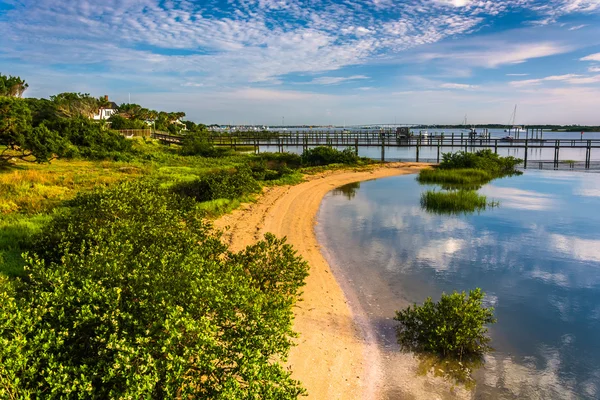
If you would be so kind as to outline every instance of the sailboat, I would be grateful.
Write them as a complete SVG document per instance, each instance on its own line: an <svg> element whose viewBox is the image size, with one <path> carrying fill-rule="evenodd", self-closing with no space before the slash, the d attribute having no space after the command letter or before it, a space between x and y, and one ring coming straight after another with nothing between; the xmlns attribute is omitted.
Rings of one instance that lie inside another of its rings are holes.
<svg viewBox="0 0 600 400"><path fill-rule="evenodd" d="M500 139L506 141L510 141L514 140L514 137L510 135L513 130L515 134L517 134L524 130L523 127L517 126L515 124L517 112L517 105L515 104L514 110L510 117L509 124L508 123L509 128L504 130L504 132L508 132L510 134Z"/></svg>

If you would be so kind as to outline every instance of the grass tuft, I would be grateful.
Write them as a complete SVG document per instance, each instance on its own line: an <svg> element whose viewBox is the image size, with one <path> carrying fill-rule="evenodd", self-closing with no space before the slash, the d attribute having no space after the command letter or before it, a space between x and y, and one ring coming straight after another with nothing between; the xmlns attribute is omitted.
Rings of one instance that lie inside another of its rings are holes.
<svg viewBox="0 0 600 400"><path fill-rule="evenodd" d="M494 175L488 171L477 169L441 169L431 169L421 170L417 178L420 183L428 183L454 185L466 185L473 186L482 185L494 179Z"/></svg>
<svg viewBox="0 0 600 400"><path fill-rule="evenodd" d="M440 214L459 214L478 211L485 210L487 206L494 207L499 206L497 202L488 203L486 196L479 195L475 190L460 190L446 191L442 192L429 190L421 195L421 206L427 211Z"/></svg>

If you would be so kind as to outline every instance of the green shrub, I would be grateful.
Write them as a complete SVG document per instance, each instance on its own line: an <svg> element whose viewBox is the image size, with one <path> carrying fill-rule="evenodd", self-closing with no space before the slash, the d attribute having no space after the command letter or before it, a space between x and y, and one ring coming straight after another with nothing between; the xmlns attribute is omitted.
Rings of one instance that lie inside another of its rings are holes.
<svg viewBox="0 0 600 400"><path fill-rule="evenodd" d="M277 181L288 175L294 174L294 170L288 166L287 160L292 161L292 165L296 168L300 165L300 156L294 154L295 158L289 157L272 157L270 156L276 153L264 153L268 156L259 156L255 157L248 164L252 172L254 179L262 181Z"/></svg>
<svg viewBox="0 0 600 400"><path fill-rule="evenodd" d="M465 292L459 293L455 292L451 295L443 294L439 302L435 303L428 297L422 306L414 305L396 312L395 320L401 322L397 329L397 336L399 344L403 347L412 350L438 354L443 356L461 359L465 357L482 355L491 350L489 345L490 339L486 334L487 330L486 325L496 322L493 313L493 308L485 308L482 303L485 294L478 288L469 292L468 297Z"/></svg>
<svg viewBox="0 0 600 400"><path fill-rule="evenodd" d="M320 146L311 149L305 150L301 156L302 164L306 166L317 166L333 164L348 164L352 165L357 164L360 159L356 154L353 149L350 148L340 151L334 148L324 146Z"/></svg>
<svg viewBox="0 0 600 400"><path fill-rule="evenodd" d="M173 187L173 192L182 195L190 197L200 202L218 199L233 199L237 198L260 191L260 184L254 179L251 169L245 166L234 170L221 170L216 172L208 173L198 179L181 183Z"/></svg>
<svg viewBox="0 0 600 400"><path fill-rule="evenodd" d="M494 153L489 149L484 149L473 153L461 151L453 153L444 153L442 162L440 163L439 168L444 169L479 169L484 170L496 175L510 174L515 172L515 167L523 161L512 156L502 157Z"/></svg>
<svg viewBox="0 0 600 400"><path fill-rule="evenodd" d="M288 167L294 169L302 167L302 157L298 154L286 152L278 153L266 152L254 156L254 158L260 161L264 161L270 169L276 169L272 167L279 167L284 165Z"/></svg>
<svg viewBox="0 0 600 400"><path fill-rule="evenodd" d="M76 152L70 149L68 153L61 154L61 156L70 155L78 155L85 158L98 160L105 159L111 159L117 161L126 161L130 159L133 153L132 146L132 141L128 140L118 133L110 130L101 124L81 115L73 118L57 118L45 123L49 128L60 133L61 136L77 148Z"/></svg>
<svg viewBox="0 0 600 400"><path fill-rule="evenodd" d="M195 155L205 157L218 157L227 154L230 150L223 148L217 148L209 141L207 132L192 132L185 135L182 142L181 151L181 155Z"/></svg>
<svg viewBox="0 0 600 400"><path fill-rule="evenodd" d="M307 266L285 242L269 235L261 242L239 253L230 253L199 215L186 205L189 201L140 183L127 183L110 189L79 196L46 232L49 237L38 242L47 245L40 257L27 260L28 278L11 282L0 277L0 398L95 399L119 398L146 399L185 398L221 399L294 399L304 391L278 362L285 359L291 344L293 307L307 273Z"/></svg>
<svg viewBox="0 0 600 400"><path fill-rule="evenodd" d="M484 210L488 204L486 196L479 195L476 191L472 190L453 190L441 192L439 191L430 191L424 192L421 196L421 205L425 210L436 213L447 214L445 213L456 214ZM499 204L493 202L488 205L494 207Z"/></svg>

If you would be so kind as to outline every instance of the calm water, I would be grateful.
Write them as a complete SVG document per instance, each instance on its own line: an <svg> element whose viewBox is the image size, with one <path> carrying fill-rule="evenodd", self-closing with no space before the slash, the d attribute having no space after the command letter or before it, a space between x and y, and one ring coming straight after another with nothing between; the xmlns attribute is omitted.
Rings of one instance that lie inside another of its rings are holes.
<svg viewBox="0 0 600 400"><path fill-rule="evenodd" d="M486 301L495 307L498 322L490 331L496 351L487 359L486 366L476 374L478 384L472 396L478 398L600 399L600 175L583 173L528 171L523 176L496 180L480 191L501 203L499 208L468 216L442 216L429 214L419 208L420 193L428 187L419 186L412 175L365 182L332 192L324 199L319 216L318 235L329 251L328 259L334 263L339 278L347 283L346 290L351 291L377 333L380 347L391 355L398 350L394 337L394 310L413 302L422 302L427 295L439 300L440 293L481 287L487 294Z"/></svg>
<svg viewBox="0 0 600 400"><path fill-rule="evenodd" d="M583 136L577 132L544 132L543 138L552 141L558 139L600 139L600 132L586 132ZM399 160L411 160L416 158L415 148L386 147L385 154L386 160L390 161ZM549 148L545 149L534 148L528 150L528 160L533 161L537 160L542 161L554 160L554 149L549 141L548 144ZM586 149L579 149L564 148L560 150L559 160L574 160L581 161L585 160ZM381 159L381 148L377 146L371 147L359 147L359 156ZM436 160L437 156L437 148L424 146L420 150L420 160ZM499 148L497 153L502 156L506 156L510 155L519 158L524 158L524 149ZM504 130L498 129L490 129L490 136L494 139L503 137L509 135ZM301 154L303 150L302 146L286 146L285 151ZM591 161L600 161L600 150L594 149L591 153ZM271 151L278 151L275 143L271 146L261 146L260 152ZM458 147L453 148L447 147L442 149L442 152L451 152L464 150L464 147ZM453 131L458 139L460 136L461 130L444 130L444 134L448 137ZM427 130L429 134L439 136L443 130ZM525 138L525 133L521 133L521 138ZM291 133L297 132L292 129ZM413 130L417 134L418 130Z"/></svg>

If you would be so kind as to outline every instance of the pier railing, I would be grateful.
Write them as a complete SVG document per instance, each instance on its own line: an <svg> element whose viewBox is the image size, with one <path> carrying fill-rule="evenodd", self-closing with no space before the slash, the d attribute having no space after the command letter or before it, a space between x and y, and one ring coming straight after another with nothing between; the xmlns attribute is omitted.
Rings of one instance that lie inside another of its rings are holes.
<svg viewBox="0 0 600 400"><path fill-rule="evenodd" d="M228 135L210 135L206 137L214 146L223 146L235 149L239 146L253 146L255 153L259 152L261 147L276 147L278 152L283 152L286 147L299 147L303 150L316 146L345 147L352 147L358 155L359 147L379 147L381 155L380 160L386 161L386 148L415 148L415 161L423 161L420 157L420 148L437 148L437 155L433 162L439 162L443 149L450 148L454 150L474 151L485 148L491 149L496 153L501 149L524 149L524 169L540 161L528 160L528 149L554 149L554 156L551 162L554 169L562 169L564 161L560 161L560 150L565 148L576 149L585 149L585 160L575 162L583 164L584 168L588 169L592 167L591 155L592 149L600 148L600 139L508 139L471 137L467 134L457 134L433 136L427 135L405 137L392 134L370 133L321 133L303 132L291 133L287 132L279 136L274 136L270 133L266 138L262 134ZM165 143L181 144L185 136L154 132L151 136ZM549 161L545 161L540 165L541 169Z"/></svg>

